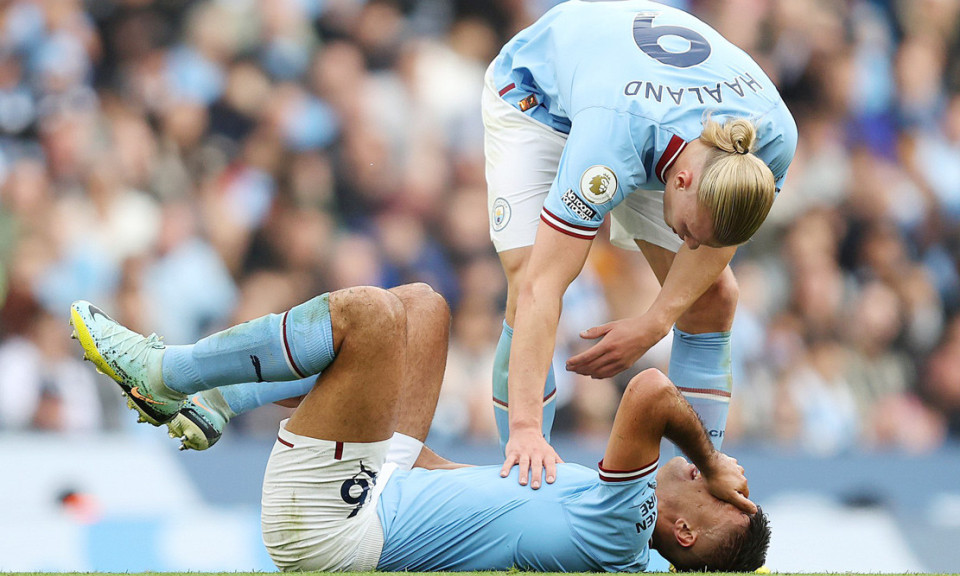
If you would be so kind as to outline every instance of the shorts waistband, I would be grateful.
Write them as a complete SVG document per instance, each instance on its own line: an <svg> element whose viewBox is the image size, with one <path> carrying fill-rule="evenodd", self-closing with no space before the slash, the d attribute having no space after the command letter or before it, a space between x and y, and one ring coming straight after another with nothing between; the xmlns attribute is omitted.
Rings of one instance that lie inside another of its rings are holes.
<svg viewBox="0 0 960 576"><path fill-rule="evenodd" d="M290 448L301 446L308 446L320 448L334 448L338 460L343 453L344 447L358 444L369 445L389 445L390 439L374 442L360 443L362 442L345 442L330 440L326 440L304 436L293 433L286 429L288 419L284 419L280 424L278 432L278 441L282 444Z"/></svg>

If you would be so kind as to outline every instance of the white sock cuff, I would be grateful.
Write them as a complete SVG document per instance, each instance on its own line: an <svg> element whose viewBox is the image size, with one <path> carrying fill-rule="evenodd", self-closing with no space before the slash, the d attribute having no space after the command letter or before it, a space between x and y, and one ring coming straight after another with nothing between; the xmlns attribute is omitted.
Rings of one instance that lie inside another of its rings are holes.
<svg viewBox="0 0 960 576"><path fill-rule="evenodd" d="M424 444L417 439L395 431L392 437L389 445L386 457L386 462L391 463L395 463L399 469L406 470L411 470L419 456Z"/></svg>

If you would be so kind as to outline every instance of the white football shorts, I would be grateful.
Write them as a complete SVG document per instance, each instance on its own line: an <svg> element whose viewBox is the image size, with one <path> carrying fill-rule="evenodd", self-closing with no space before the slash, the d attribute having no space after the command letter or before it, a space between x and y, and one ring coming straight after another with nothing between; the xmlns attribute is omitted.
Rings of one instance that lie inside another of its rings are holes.
<svg viewBox="0 0 960 576"><path fill-rule="evenodd" d="M491 239L498 252L533 245L544 201L556 176L560 159L567 136L527 116L503 100L493 84L491 65L486 74L482 98L482 115L484 126L484 147L488 196L488 212Z"/></svg>
<svg viewBox="0 0 960 576"><path fill-rule="evenodd" d="M622 203L615 207L611 212L610 243L624 249L638 251L635 240L643 240L676 253L683 244L679 236L673 232L663 219L663 191L639 190L627 196Z"/></svg>
<svg viewBox="0 0 960 576"><path fill-rule="evenodd" d="M491 239L498 252L533 245L544 202L556 177L561 156L568 136L529 117L502 99L493 81L492 66L487 69L482 97L482 109L486 174L488 190L488 213ZM663 221L663 192L640 190L630 195L611 212L611 243L624 249L639 250L633 239L644 240L675 252L683 243Z"/></svg>
<svg viewBox="0 0 960 576"><path fill-rule="evenodd" d="M263 540L269 554L281 571L370 571L376 569L383 544L383 533L377 510L379 495L393 467L384 463L390 440L371 443L350 443L321 440L297 435L285 430L286 420L281 423L277 439L266 467L263 484L261 521Z"/></svg>

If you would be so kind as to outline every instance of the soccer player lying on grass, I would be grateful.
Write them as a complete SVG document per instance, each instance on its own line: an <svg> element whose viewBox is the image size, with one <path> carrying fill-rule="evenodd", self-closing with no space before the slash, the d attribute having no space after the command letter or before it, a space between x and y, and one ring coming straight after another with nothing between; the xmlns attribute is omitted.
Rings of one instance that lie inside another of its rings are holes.
<svg viewBox="0 0 960 576"><path fill-rule="evenodd" d="M460 467L423 448L415 454L394 449L392 439L402 432L408 446L424 439L434 411L445 363L449 313L444 299L423 284L388 290L368 287L348 289L317 297L281 315L270 315L216 334L191 347L165 347L156 336L145 338L119 325L92 304L78 301L71 306L71 322L88 358L118 382L142 418L158 424L173 422L187 394L167 381L168 363L180 349L179 369L191 371L192 389L233 381L278 378L286 372L321 373L290 419L282 422L264 477L262 508L263 541L281 570L370 570L401 571L525 569L543 571L643 571L652 546L679 569L752 570L762 566L770 535L764 513L748 500L748 484L737 462L714 449L694 411L662 373L650 369L633 378L623 396L599 470L566 463L556 482L533 491L518 484L516 467L505 480L500 466ZM673 440L693 462L676 457L657 469L661 436Z"/></svg>

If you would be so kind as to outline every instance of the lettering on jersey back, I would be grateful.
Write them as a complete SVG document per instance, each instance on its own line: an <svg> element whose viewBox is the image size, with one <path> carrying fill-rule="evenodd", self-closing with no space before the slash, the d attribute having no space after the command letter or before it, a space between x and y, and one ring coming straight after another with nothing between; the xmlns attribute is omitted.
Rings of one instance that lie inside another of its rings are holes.
<svg viewBox="0 0 960 576"><path fill-rule="evenodd" d="M711 90L709 86L703 86L704 91L714 99L718 103L722 103L722 97L721 92L720 83L716 83L716 91Z"/></svg>
<svg viewBox="0 0 960 576"><path fill-rule="evenodd" d="M681 88L677 91L675 91L670 87L668 85L667 90L671 97L675 101L677 105L681 105L683 94L685 89Z"/></svg>
<svg viewBox="0 0 960 576"><path fill-rule="evenodd" d="M703 104L704 102L703 98L701 94L701 88L699 87L689 87L687 90L691 93L695 93L696 96L700 104Z"/></svg>
<svg viewBox="0 0 960 576"><path fill-rule="evenodd" d="M662 97L663 85L657 85L656 88L653 88L654 85L648 82L646 85L646 98L649 99L652 93L657 102L661 102Z"/></svg>
<svg viewBox="0 0 960 576"><path fill-rule="evenodd" d="M740 85L739 78L736 78L733 83L727 82L725 80L724 84L732 89L736 94L742 98L745 94L742 87Z"/></svg>
<svg viewBox="0 0 960 576"><path fill-rule="evenodd" d="M668 85L638 80L628 82L623 89L624 95L662 102L664 89L678 107L684 103L701 105L714 102L718 104L722 103L725 96L729 98L737 97L742 98L746 97L748 88L752 93L758 93L765 88L750 74L745 72L730 80L725 80L712 85L678 86Z"/></svg>

